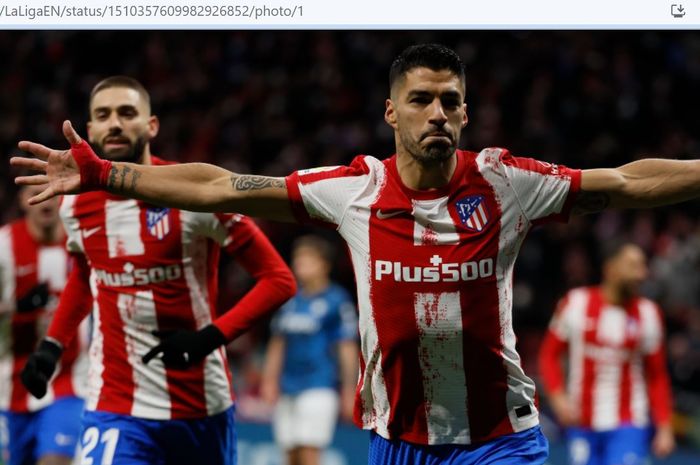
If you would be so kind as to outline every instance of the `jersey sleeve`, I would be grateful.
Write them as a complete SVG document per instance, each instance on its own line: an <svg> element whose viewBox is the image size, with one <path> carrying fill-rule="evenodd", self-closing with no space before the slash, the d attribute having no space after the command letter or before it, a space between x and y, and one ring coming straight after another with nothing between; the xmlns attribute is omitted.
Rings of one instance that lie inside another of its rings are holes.
<svg viewBox="0 0 700 465"><path fill-rule="evenodd" d="M15 281L13 277L12 268L14 265L8 253L0 253L0 302L6 307L12 309L15 307L14 297L15 289ZM0 250L5 251L12 250L10 226L0 227Z"/></svg>
<svg viewBox="0 0 700 465"><path fill-rule="evenodd" d="M562 356L567 352L570 335L569 312L569 297L567 294L558 304L547 331L546 332L540 350L538 360L541 378L547 391L553 393L560 391L564 388L565 381L565 377L562 365Z"/></svg>
<svg viewBox="0 0 700 465"><path fill-rule="evenodd" d="M296 283L291 271L267 238L250 219L243 218L238 221L237 226L243 230L247 236L241 235L228 243L225 247L227 251L233 254L236 259L256 280L256 284L228 311L213 322L229 342L250 328L257 322L267 316L295 294L296 290Z"/></svg>
<svg viewBox="0 0 700 465"><path fill-rule="evenodd" d="M669 423L672 411L672 397L665 350L664 351L663 322L660 309L649 300L643 303L647 308L648 316L645 326L641 350L644 352L644 378L646 383L652 419L656 425Z"/></svg>
<svg viewBox="0 0 700 465"><path fill-rule="evenodd" d="M61 294L59 302L49 326L46 336L60 343L63 347L67 347L77 332L80 324L91 311L93 302L90 286L90 268L84 254L72 254L73 265L66 286Z"/></svg>
<svg viewBox="0 0 700 465"><path fill-rule="evenodd" d="M534 159L513 156L506 149L499 149L501 165L504 170L506 181L511 187L523 213L533 224L537 224L555 221L564 222L568 220L574 201L580 189L581 177L581 171L563 166L539 161Z"/></svg>
<svg viewBox="0 0 700 465"><path fill-rule="evenodd" d="M285 179L292 210L297 220L303 223L311 223L328 227L338 228L351 200L366 187L371 177L371 173L364 156L357 156L349 166L323 167L294 172Z"/></svg>

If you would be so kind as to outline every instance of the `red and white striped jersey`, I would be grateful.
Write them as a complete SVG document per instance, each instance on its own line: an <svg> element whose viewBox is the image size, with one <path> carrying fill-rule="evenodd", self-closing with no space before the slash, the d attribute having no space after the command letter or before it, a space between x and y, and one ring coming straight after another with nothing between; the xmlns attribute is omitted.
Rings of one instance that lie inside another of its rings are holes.
<svg viewBox="0 0 700 465"><path fill-rule="evenodd" d="M221 248L238 257L250 252L258 255L243 265L256 277L268 271L255 269L268 266L268 258L272 256L274 263L284 264L262 233L251 220L240 215L200 213L157 207L138 201L100 192L90 192L76 196L66 196L61 207L61 215L67 230L69 251L84 253L88 261L95 304L86 408L149 419L199 418L220 413L232 405L231 381L224 347L214 350L202 363L187 370L168 370L158 358L145 365L140 358L161 341L151 332L157 329L200 329L216 319L218 261ZM268 312L283 302L268 293L249 303L258 312ZM65 322L50 329L50 335L60 340L66 337L71 328ZM231 337L232 331L220 328L226 337ZM153 164L164 163L154 157ZM245 302L252 291L238 303Z"/></svg>
<svg viewBox="0 0 700 465"><path fill-rule="evenodd" d="M0 409L18 413L33 412L48 406L57 398L68 396L84 397L87 371L87 350L89 325L86 320L81 326L79 334L66 348L56 375L48 388L47 395L41 400L31 396L21 382L20 375L29 355L35 350L38 343L44 336L59 296L65 285L69 271L70 261L63 241L47 244L38 243L29 232L26 220L19 220L0 229L0 299L7 308L14 308L17 300L25 296L37 285L43 283L48 284L51 296L45 308L22 314L12 311L0 315Z"/></svg>
<svg viewBox="0 0 700 465"><path fill-rule="evenodd" d="M523 373L512 327L512 277L514 263L522 241L532 224L569 216L567 212L580 183L580 172L528 159L512 157L505 149L486 149L479 153L457 151L457 167L448 185L428 192L411 190L402 183L396 167L396 155L383 161L369 156L358 156L349 167L324 168L295 172L287 178L287 189L297 218L334 226L348 243L357 283L361 345L361 359L354 422L388 439L396 438L420 444L471 444L538 425L534 382Z"/></svg>
<svg viewBox="0 0 700 465"><path fill-rule="evenodd" d="M663 347L663 326L660 311L655 303L643 297L632 299L624 307L607 303L599 287L573 289L563 298L552 320L541 350L540 365L545 386L549 392L557 392L564 388L565 381L561 365L561 355L568 352L568 377L566 388L573 405L579 408L580 426L599 431L614 429L623 425L645 426L649 423L650 413L656 423L668 421L671 409L670 390Z"/></svg>

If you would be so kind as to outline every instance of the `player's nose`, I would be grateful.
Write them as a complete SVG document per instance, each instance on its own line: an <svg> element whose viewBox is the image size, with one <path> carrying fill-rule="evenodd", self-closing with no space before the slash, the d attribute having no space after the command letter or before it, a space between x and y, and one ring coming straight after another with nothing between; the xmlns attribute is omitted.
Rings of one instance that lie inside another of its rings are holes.
<svg viewBox="0 0 700 465"><path fill-rule="evenodd" d="M444 110L443 106L439 100L440 99L436 99L432 104L430 108L430 123L440 126L444 125L447 121L447 116Z"/></svg>

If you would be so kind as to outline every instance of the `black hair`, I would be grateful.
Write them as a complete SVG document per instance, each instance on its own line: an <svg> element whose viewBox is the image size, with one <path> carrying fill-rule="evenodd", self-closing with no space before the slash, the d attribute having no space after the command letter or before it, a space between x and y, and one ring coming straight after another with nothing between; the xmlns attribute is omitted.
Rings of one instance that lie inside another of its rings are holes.
<svg viewBox="0 0 700 465"><path fill-rule="evenodd" d="M419 44L410 46L402 51L393 62L390 69L389 78L389 82L390 88L409 71L418 67L424 67L435 71L448 70L455 74L464 85L465 81L465 72L464 65L460 58L455 51L441 44Z"/></svg>

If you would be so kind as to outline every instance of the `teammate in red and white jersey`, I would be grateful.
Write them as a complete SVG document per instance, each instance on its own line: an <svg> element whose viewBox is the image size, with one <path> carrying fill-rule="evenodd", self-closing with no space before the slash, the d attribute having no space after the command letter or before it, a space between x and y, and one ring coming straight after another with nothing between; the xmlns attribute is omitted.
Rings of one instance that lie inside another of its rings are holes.
<svg viewBox="0 0 700 465"><path fill-rule="evenodd" d="M555 413L561 423L566 427L570 461L571 465L647 464L650 447L657 456L664 457L674 449L674 439L670 422L671 408L671 395L664 353L662 316L655 302L639 296L639 287L647 275L646 259L642 250L632 243L615 243L607 247L603 270L603 279L600 286L574 289L567 293L558 306L542 345L540 356L540 367L545 387ZM569 370L567 382L562 369L562 358L567 358Z"/></svg>
<svg viewBox="0 0 700 465"><path fill-rule="evenodd" d="M70 342L75 324L85 313L67 303L91 292L95 295L94 328L90 352L87 401L81 443L82 462L144 464L234 464L236 455L231 383L224 345L295 294L294 276L265 236L251 220L238 214L201 213L165 208L103 192L92 192L64 198L60 212L68 234L67 248L81 258L48 331L47 345L53 343L55 353ZM149 141L157 135L159 122L151 112L149 95L140 83L128 77L116 76L101 81L93 89L90 100L89 139L104 159L129 161L145 165L168 164L151 153ZM218 258L221 250L232 255L258 282L230 311L218 316L216 311ZM40 395L46 379L54 369L51 362L27 367L25 381L30 390ZM35 355L39 360L53 360L41 351Z"/></svg>
<svg viewBox="0 0 700 465"><path fill-rule="evenodd" d="M89 325L87 320L80 326L80 337L76 337L67 347L58 373L47 388L47 394L40 401L30 395L20 380L20 371L45 334L60 294L67 280L71 261L65 247L66 238L58 213L60 198L55 198L45 204L32 206L27 201L39 192L35 186L24 186L18 194L24 217L0 229L0 443L2 449L2 461L8 465L69 465L75 455L80 429L80 418L84 405ZM87 312L91 303L89 299L83 303Z"/></svg>
<svg viewBox="0 0 700 465"><path fill-rule="evenodd" d="M306 221L335 227L348 244L357 280L361 345L360 373L354 418L359 426L372 430L369 464L421 463L462 463L521 464L544 463L549 449L538 425L534 383L522 370L512 326L512 270L520 245L532 225L614 207L649 207L700 197L700 161L644 159L618 168L581 171L512 156L506 149L493 148L474 153L457 149L462 128L467 124L464 68L457 54L443 46L429 44L409 47L394 60L390 73L390 98L386 100L385 120L395 131L396 154L384 160L359 155L349 166L299 171L284 179L234 173L205 163L154 167L100 160L66 121L63 129L72 149L59 151L26 140L18 145L40 159L15 157L11 163L44 172L35 176L16 179L19 184L43 185L46 190L32 200L37 203L58 194L100 189L173 207L207 211L232 211L284 221Z"/></svg>

